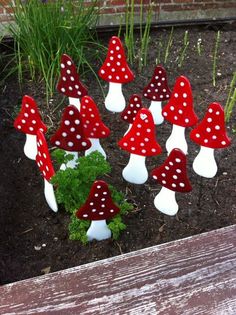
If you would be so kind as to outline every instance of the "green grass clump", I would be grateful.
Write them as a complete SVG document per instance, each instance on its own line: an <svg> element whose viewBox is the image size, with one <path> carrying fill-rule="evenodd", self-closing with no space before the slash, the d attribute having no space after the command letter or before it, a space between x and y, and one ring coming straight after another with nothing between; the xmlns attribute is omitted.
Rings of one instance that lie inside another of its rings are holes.
<svg viewBox="0 0 236 315"><path fill-rule="evenodd" d="M14 52L17 65L19 80L21 83L24 72L29 72L32 80L40 79L45 82L47 97L52 96L58 79L61 54L65 53L69 54L78 66L81 72L86 71L90 71L95 75L91 62L102 48L96 40L94 28L97 23L98 12L97 7L97 0L92 0L89 6L86 1L82 0L75 1L69 0L46 1L32 0L28 1L16 0L15 4L12 8L15 22L11 24L9 30L15 41L15 45Z"/></svg>
<svg viewBox="0 0 236 315"><path fill-rule="evenodd" d="M86 234L88 228L90 224L90 221L82 220L76 218L75 213L85 202L89 194L91 187L95 180L96 180L111 172L111 168L109 164L99 152L93 152L87 156L79 158L77 167L73 169L69 168L63 171L60 169L52 179L52 183L56 185L56 197L58 204L62 204L67 212L71 213L71 221L69 225L69 238L72 240L79 240L83 243L87 243L88 241ZM126 201L123 194L117 191L113 186L109 186L114 203L120 208L120 213L110 220L108 225L112 232L112 238L117 239L120 234L126 227L122 220L122 215L126 214L134 207ZM53 156L59 164L66 163L71 157L70 155L66 155L62 150L54 150Z"/></svg>

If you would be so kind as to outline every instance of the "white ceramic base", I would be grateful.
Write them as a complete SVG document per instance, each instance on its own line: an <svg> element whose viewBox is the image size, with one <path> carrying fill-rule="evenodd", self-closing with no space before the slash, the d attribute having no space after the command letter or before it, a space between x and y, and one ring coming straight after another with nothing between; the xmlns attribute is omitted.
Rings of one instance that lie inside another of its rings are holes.
<svg viewBox="0 0 236 315"><path fill-rule="evenodd" d="M96 221L91 221L91 224L86 234L87 234L88 240L91 241L94 239L99 240L97 241L104 240L110 238L111 238L111 231L108 227L106 223L106 220L98 220Z"/></svg>
<svg viewBox="0 0 236 315"><path fill-rule="evenodd" d="M92 145L89 149L85 151L85 156L86 156L91 153L95 151L97 151L101 153L104 157L106 160L106 154L100 143L99 139L95 138L89 138L90 142L91 140Z"/></svg>
<svg viewBox="0 0 236 315"><path fill-rule="evenodd" d="M80 111L81 106L80 99L79 98L75 98L69 97L69 105L73 105Z"/></svg>
<svg viewBox="0 0 236 315"><path fill-rule="evenodd" d="M126 104L125 99L122 92L122 84L110 82L109 84L109 88L108 93L105 99L105 106L107 110L114 112L122 112L124 109Z"/></svg>
<svg viewBox="0 0 236 315"><path fill-rule="evenodd" d="M24 152L26 156L30 159L34 160L36 159L37 151L37 142L36 135L34 135L26 134L26 141L24 147Z"/></svg>
<svg viewBox="0 0 236 315"><path fill-rule="evenodd" d="M154 120L154 124L157 125L159 125L163 123L164 119L164 117L162 115L162 102L160 101L151 101L151 105L150 105L149 109L151 112Z"/></svg>
<svg viewBox="0 0 236 315"><path fill-rule="evenodd" d="M45 179L44 180L44 194L47 202L50 208L55 212L59 211L58 210L58 208L55 196L53 185L50 183Z"/></svg>
<svg viewBox="0 0 236 315"><path fill-rule="evenodd" d="M161 212L167 215L173 216L174 215L178 212L178 209L179 207L176 201L175 194L175 192L164 187L162 187L160 191L157 195L154 200L154 204L157 209Z"/></svg>
<svg viewBox="0 0 236 315"><path fill-rule="evenodd" d="M148 178L148 172L145 163L145 159L147 159L143 156L141 156L134 154L130 154L130 158L128 163L126 167L123 170L122 175L124 179L128 182L135 184L142 184L146 182Z"/></svg>
<svg viewBox="0 0 236 315"><path fill-rule="evenodd" d="M217 165L214 156L214 149L201 146L200 150L193 162L193 168L196 174L208 178L212 178L216 175L217 171Z"/></svg>
<svg viewBox="0 0 236 315"><path fill-rule="evenodd" d="M187 154L188 150L187 141L186 143L185 134L185 127L178 126L174 124L172 128L172 131L170 137L167 139L166 144L166 148L168 152L169 155L174 148L178 148L182 150L184 154Z"/></svg>
<svg viewBox="0 0 236 315"><path fill-rule="evenodd" d="M72 154L74 156L73 159L74 160L71 160L65 164L64 163L60 166L60 170L65 170L66 168L70 168L74 169L77 165L79 163L75 161L78 159L78 152L66 151L65 150L66 154Z"/></svg>

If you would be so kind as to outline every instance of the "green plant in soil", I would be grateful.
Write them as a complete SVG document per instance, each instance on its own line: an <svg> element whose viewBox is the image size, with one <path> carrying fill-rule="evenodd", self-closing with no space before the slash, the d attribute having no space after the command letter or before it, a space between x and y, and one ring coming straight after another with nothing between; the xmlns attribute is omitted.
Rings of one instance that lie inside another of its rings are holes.
<svg viewBox="0 0 236 315"><path fill-rule="evenodd" d="M212 81L214 88L216 85L216 81L217 65L218 53L220 41L221 34L219 30L216 34L215 44L214 49L213 58L213 62L212 77Z"/></svg>
<svg viewBox="0 0 236 315"><path fill-rule="evenodd" d="M142 18L143 12L142 7L142 2L141 0L141 4L140 27L140 36L141 44L139 58L139 71L141 71L143 67L147 65L147 53L150 40L150 33L151 23L153 11L152 3L150 4L148 9L145 26L144 31L143 33L142 28Z"/></svg>
<svg viewBox="0 0 236 315"><path fill-rule="evenodd" d="M197 51L199 56L201 56L202 52L202 39L200 38L198 38L197 43Z"/></svg>
<svg viewBox="0 0 236 315"><path fill-rule="evenodd" d="M225 118L226 122L228 122L231 116L233 108L234 108L236 101L236 71L233 73L233 77L231 81L228 95L225 107Z"/></svg>
<svg viewBox="0 0 236 315"><path fill-rule="evenodd" d="M57 186L56 193L57 203L63 205L66 211L71 214L71 221L69 225L69 238L72 240L79 240L83 243L88 242L86 234L88 228L91 222L78 219L75 217L75 213L85 202L89 194L91 186L95 180L104 176L111 172L111 168L109 164L99 152L93 152L87 156L78 158L78 165L75 169L67 168L65 171L59 170L52 179L52 183ZM113 186L108 186L112 194L112 199L120 209L120 213L110 220L108 225L112 232L112 238L117 239L120 234L126 227L122 220L122 216L130 211L134 207L126 201L122 193L118 192ZM63 150L56 150L51 154L58 164L66 163L74 157L70 154L66 154Z"/></svg>
<svg viewBox="0 0 236 315"><path fill-rule="evenodd" d="M189 40L188 31L185 31L184 35L183 44L182 49L181 47L180 53L177 60L178 67L182 67L183 64L186 57L187 48L189 47L189 42L190 44Z"/></svg>
<svg viewBox="0 0 236 315"><path fill-rule="evenodd" d="M169 35L167 45L165 50L164 61L165 65L167 63L170 52L171 47L172 47L174 35L174 27L172 27Z"/></svg>
<svg viewBox="0 0 236 315"><path fill-rule="evenodd" d="M77 63L81 73L89 71L97 78L96 74L92 67L91 62L95 57L98 58L98 53L102 50L102 46L97 42L94 28L97 23L98 11L96 5L98 0L92 0L90 5L86 5L85 0L72 1L72 0L43 1L33 0L29 1L15 0L15 6L12 7L15 23L10 25L9 30L15 41L14 54L17 66L19 81L22 81L24 72L29 72L32 80L43 80L45 83L46 91L48 98L52 96L54 91L60 67L59 67L61 55L65 53L69 54Z"/></svg>

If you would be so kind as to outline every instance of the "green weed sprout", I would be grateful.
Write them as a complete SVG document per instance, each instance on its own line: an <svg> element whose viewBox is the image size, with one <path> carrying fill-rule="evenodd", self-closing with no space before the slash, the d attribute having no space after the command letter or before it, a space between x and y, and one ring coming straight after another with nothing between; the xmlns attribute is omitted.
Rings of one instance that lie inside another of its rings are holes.
<svg viewBox="0 0 236 315"><path fill-rule="evenodd" d="M173 41L174 27L173 28L172 26L171 31L169 35L167 44L165 52L164 61L165 65L166 64L168 59L171 47L172 47Z"/></svg>
<svg viewBox="0 0 236 315"><path fill-rule="evenodd" d="M155 60L156 64L157 65L161 63L161 55L163 47L162 38L163 37L161 37L158 43L158 48L156 62Z"/></svg>
<svg viewBox="0 0 236 315"><path fill-rule="evenodd" d="M233 77L231 81L228 95L225 107L225 118L226 122L228 122L231 116L233 108L234 107L236 102L235 98L236 82L236 70L233 74Z"/></svg>
<svg viewBox="0 0 236 315"><path fill-rule="evenodd" d="M91 222L77 219L75 216L75 212L84 204L89 194L92 185L94 181L111 172L111 168L108 162L104 158L102 154L96 151L86 156L79 158L77 167L73 169L69 168L63 171L59 170L52 179L52 183L57 186L56 193L57 203L63 205L65 209L71 216L71 221L69 225L69 238L72 240L80 240L83 244L88 242L86 234L88 228ZM117 239L120 234L126 227L122 220L122 216L130 211L134 207L126 201L122 193L118 192L113 186L108 186L111 191L113 200L122 211L111 220L108 225L112 232L112 238ZM65 163L67 162L69 157L61 150L56 150L51 154L58 164Z"/></svg>
<svg viewBox="0 0 236 315"><path fill-rule="evenodd" d="M189 43L188 31L185 31L184 36L183 42L183 46L180 52L180 54L177 60L178 66L178 67L182 67L184 61L186 56L187 49L189 45L190 41Z"/></svg>
<svg viewBox="0 0 236 315"><path fill-rule="evenodd" d="M213 64L212 75L213 85L215 88L216 84L216 76L217 66L218 52L220 40L221 34L219 30L216 35L215 45L214 49L213 60Z"/></svg>
<svg viewBox="0 0 236 315"><path fill-rule="evenodd" d="M132 64L133 64L135 52L134 47L134 7L135 3L134 0L126 0L126 5L125 24L125 43L127 50L127 60Z"/></svg>
<svg viewBox="0 0 236 315"><path fill-rule="evenodd" d="M202 39L200 38L198 38L197 43L197 51L199 56L201 56L202 52Z"/></svg>

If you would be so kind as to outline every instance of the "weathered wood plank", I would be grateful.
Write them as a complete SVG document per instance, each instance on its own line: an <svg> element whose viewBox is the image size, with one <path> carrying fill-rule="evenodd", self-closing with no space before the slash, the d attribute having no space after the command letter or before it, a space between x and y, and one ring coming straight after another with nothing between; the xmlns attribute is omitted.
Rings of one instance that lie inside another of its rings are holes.
<svg viewBox="0 0 236 315"><path fill-rule="evenodd" d="M7 285L0 287L0 314L15 314L19 315L36 314L65 314L90 315L99 314L126 315L152 314L211 315L230 315L236 314L236 241L235 237L236 231L236 225L229 227L181 240L141 250L109 259L65 270L44 276Z"/></svg>

